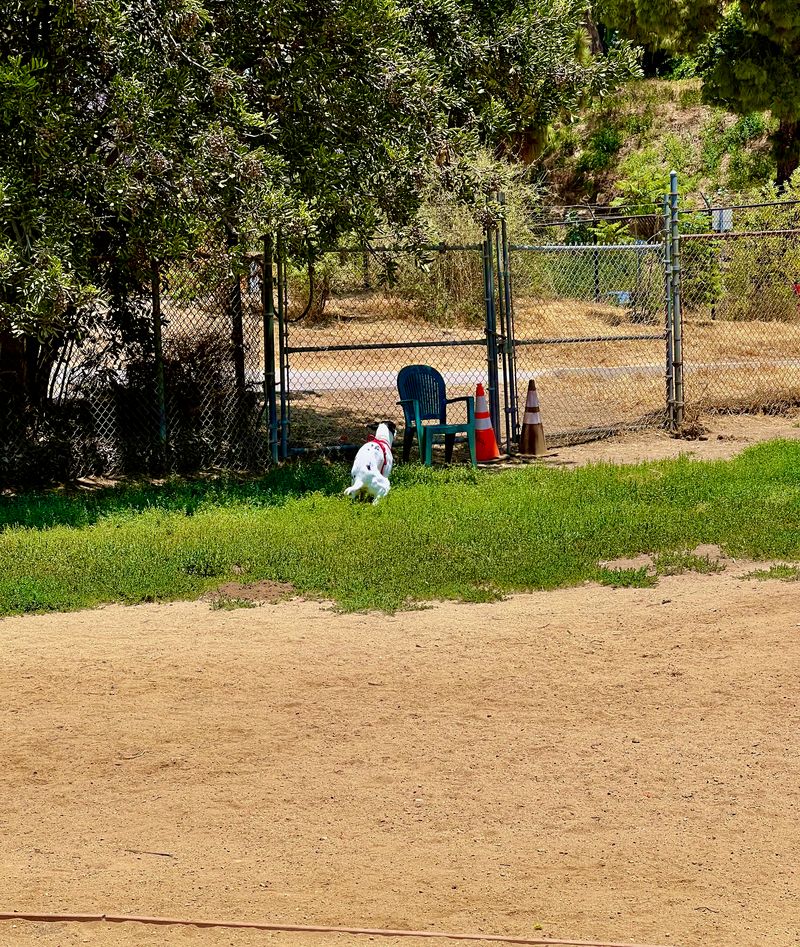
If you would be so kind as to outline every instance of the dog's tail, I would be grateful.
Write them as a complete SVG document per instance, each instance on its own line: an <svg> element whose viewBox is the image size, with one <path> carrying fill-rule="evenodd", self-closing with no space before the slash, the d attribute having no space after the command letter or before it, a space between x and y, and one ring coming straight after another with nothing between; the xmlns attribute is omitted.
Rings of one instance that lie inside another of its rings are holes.
<svg viewBox="0 0 800 947"><path fill-rule="evenodd" d="M348 496L352 496L357 494L364 486L364 481L360 478L355 478L351 486L345 489L344 494Z"/></svg>

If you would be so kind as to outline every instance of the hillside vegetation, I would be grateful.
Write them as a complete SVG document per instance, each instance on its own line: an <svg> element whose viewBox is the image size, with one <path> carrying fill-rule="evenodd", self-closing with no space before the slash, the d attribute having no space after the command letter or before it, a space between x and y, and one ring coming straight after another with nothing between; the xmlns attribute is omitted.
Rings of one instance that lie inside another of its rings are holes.
<svg viewBox="0 0 800 947"><path fill-rule="evenodd" d="M766 112L739 116L701 102L701 80L693 79L650 79L634 81L585 109L576 120L557 124L542 159L554 197L564 203L609 203L613 200L634 204L659 197L668 187L670 169L678 170L683 194L696 198L718 194L733 195L760 190L774 180L776 167L768 139L777 124Z"/></svg>

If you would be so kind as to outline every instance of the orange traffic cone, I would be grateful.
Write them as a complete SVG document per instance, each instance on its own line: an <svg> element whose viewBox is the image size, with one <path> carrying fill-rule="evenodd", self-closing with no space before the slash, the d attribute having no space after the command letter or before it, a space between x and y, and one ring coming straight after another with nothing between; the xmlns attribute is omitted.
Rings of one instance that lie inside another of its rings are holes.
<svg viewBox="0 0 800 947"><path fill-rule="evenodd" d="M499 451L491 421L484 386L479 382L476 391L475 425L476 431L476 456L479 463L499 459Z"/></svg>
<svg viewBox="0 0 800 947"><path fill-rule="evenodd" d="M541 456L547 453L545 437L542 424L538 397L535 382L532 378L529 385L519 447L519 454L525 456Z"/></svg>

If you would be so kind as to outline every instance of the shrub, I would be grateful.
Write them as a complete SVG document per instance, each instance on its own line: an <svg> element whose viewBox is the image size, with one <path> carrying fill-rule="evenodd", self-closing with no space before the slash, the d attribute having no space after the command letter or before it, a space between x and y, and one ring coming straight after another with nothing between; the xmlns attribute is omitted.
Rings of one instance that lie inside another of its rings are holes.
<svg viewBox="0 0 800 947"><path fill-rule="evenodd" d="M719 317L731 320L772 320L790 322L798 321L798 299L793 290L794 282L800 282L800 250L795 241L780 237L743 237L725 242L724 297L719 308Z"/></svg>
<svg viewBox="0 0 800 947"><path fill-rule="evenodd" d="M623 144L623 133L621 129L612 125L603 125L595 131L588 137L585 148L577 164L577 170L582 171L598 171L608 169L613 163Z"/></svg>
<svg viewBox="0 0 800 947"><path fill-rule="evenodd" d="M695 85L693 84L681 89L679 93L679 104L682 109L688 109L700 105L701 101L701 88L699 84Z"/></svg>
<svg viewBox="0 0 800 947"><path fill-rule="evenodd" d="M625 131L632 135L643 136L647 134L653 126L654 120L654 110L649 106L642 111L627 116L624 121L624 127Z"/></svg>

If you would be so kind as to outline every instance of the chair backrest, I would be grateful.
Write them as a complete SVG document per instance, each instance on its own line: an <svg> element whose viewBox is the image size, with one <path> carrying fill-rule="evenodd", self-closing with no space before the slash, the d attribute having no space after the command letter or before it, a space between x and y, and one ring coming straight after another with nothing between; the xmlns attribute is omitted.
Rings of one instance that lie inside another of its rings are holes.
<svg viewBox="0 0 800 947"><path fill-rule="evenodd" d="M398 391L401 399L415 399L419 404L421 420L435 419L441 423L446 422L446 391L444 379L436 369L427 365L412 365L404 367L398 374L397 381ZM406 425L414 421L413 410L410 405L403 405Z"/></svg>

